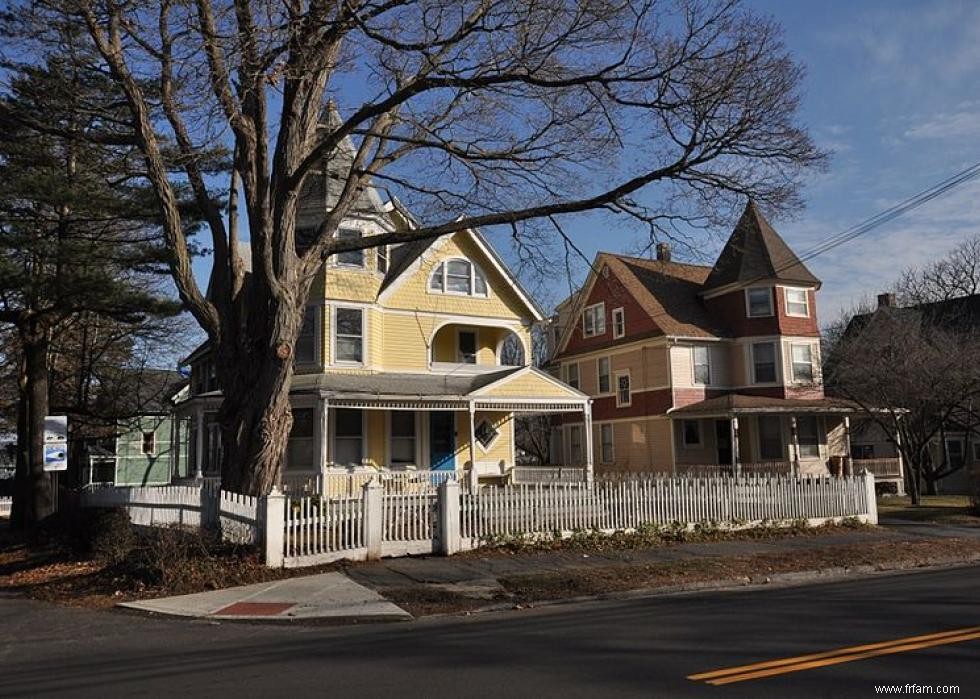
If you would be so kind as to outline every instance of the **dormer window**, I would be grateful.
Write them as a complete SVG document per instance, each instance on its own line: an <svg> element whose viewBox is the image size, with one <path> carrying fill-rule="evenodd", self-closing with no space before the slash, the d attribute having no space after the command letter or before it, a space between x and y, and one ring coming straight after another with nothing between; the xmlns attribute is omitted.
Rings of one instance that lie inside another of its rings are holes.
<svg viewBox="0 0 980 699"><path fill-rule="evenodd" d="M485 275L481 269L467 260L463 259L451 259L443 262L438 265L430 278L429 289L433 292L484 297L488 295L488 288Z"/></svg>
<svg viewBox="0 0 980 699"><path fill-rule="evenodd" d="M365 251L363 250L357 250L342 252L336 255L336 261L339 265L363 268L365 265ZM353 240L360 239L362 235L360 230L349 228L340 228L337 233L337 240Z"/></svg>
<svg viewBox="0 0 980 699"><path fill-rule="evenodd" d="M767 317L773 315L773 301L771 287L754 288L746 289L746 296L747 314L749 318L760 317Z"/></svg>

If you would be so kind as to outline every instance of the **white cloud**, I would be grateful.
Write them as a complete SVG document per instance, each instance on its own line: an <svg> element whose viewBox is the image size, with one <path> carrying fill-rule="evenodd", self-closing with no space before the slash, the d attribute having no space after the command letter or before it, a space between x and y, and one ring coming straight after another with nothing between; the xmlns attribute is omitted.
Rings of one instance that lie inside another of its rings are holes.
<svg viewBox="0 0 980 699"><path fill-rule="evenodd" d="M919 124L908 129L904 133L904 137L910 139L957 139L972 138L980 136L980 110L965 110L951 113L939 113Z"/></svg>

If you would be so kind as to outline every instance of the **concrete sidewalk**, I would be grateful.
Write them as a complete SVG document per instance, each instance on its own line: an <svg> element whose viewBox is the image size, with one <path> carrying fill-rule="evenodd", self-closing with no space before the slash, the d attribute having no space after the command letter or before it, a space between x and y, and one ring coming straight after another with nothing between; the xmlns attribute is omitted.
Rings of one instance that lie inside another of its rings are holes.
<svg viewBox="0 0 980 699"><path fill-rule="evenodd" d="M230 620L261 620L265 621L316 620L339 622L371 622L412 620L410 614L373 591L353 581L341 573L326 573L180 596L124 603L118 606L141 611L177 616Z"/></svg>

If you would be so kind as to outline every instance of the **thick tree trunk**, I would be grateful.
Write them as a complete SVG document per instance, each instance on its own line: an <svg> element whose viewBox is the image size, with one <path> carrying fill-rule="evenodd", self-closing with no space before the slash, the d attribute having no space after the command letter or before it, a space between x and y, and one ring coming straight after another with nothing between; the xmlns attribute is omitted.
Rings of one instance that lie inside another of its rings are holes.
<svg viewBox="0 0 980 699"><path fill-rule="evenodd" d="M54 513L54 501L51 475L44 471L44 424L48 409L48 340L46 332L40 331L21 336L24 356L20 403L18 441L18 463L15 478L15 492L12 520L14 528L27 529Z"/></svg>
<svg viewBox="0 0 980 699"><path fill-rule="evenodd" d="M219 355L219 375L224 397L218 417L221 426L223 451L222 468L222 489L252 495L265 495L280 483L292 421L289 398L289 392L293 371L293 349L303 321L304 306L297 308L279 307L277 313L270 317L270 323L275 329L270 340L259 357L255 351L246 359L231 365ZM259 320L253 315L249 323Z"/></svg>

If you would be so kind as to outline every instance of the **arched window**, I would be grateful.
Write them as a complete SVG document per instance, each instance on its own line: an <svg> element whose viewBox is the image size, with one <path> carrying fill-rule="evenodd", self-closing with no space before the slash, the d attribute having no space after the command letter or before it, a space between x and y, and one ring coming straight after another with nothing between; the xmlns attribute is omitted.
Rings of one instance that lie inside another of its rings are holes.
<svg viewBox="0 0 980 699"><path fill-rule="evenodd" d="M429 287L432 291L443 293L477 296L488 296L488 289L486 279L482 270L467 260L463 259L450 259L439 264L434 271L430 279Z"/></svg>

